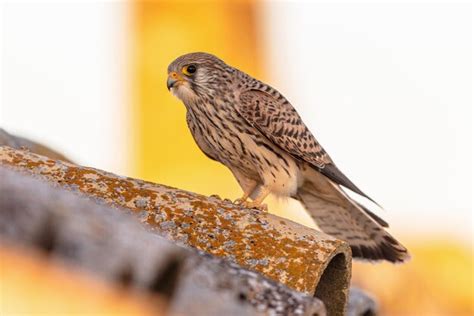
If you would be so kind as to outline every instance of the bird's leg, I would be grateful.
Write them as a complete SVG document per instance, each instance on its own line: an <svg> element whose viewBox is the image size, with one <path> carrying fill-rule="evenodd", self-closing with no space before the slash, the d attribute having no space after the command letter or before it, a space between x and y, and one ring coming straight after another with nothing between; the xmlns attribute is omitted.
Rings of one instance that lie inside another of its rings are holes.
<svg viewBox="0 0 474 316"><path fill-rule="evenodd" d="M262 211L268 211L268 209L267 205L262 203L271 191L269 187L262 187L260 191L254 200L250 202L246 202L242 205L248 208L253 208L258 209Z"/></svg>
<svg viewBox="0 0 474 316"><path fill-rule="evenodd" d="M234 203L234 204L241 205L245 203L249 197L257 187L257 183L256 181L252 181L252 183L251 183L244 188L244 193L242 197L235 200Z"/></svg>

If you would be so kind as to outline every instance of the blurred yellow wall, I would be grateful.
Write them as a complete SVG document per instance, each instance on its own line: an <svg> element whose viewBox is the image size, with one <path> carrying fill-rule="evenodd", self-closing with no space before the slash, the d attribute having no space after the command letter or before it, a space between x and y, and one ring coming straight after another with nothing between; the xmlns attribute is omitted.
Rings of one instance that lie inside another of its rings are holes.
<svg viewBox="0 0 474 316"><path fill-rule="evenodd" d="M435 237L424 240L411 240L405 244L411 252L412 258L408 263L395 265L386 262L374 264L362 261L354 261L352 282L373 294L379 302L382 315L395 316L442 316L446 315L461 316L474 315L474 299L473 295L474 279L473 271L474 261L473 250L466 245L444 239L439 239Z"/></svg>
<svg viewBox="0 0 474 316"><path fill-rule="evenodd" d="M133 6L134 14L134 75L132 83L134 87L133 113L135 117L133 125L135 143L137 147L134 151L134 176L161 183L209 195L216 194L234 199L241 193L238 186L227 168L207 158L201 153L188 130L185 120L185 106L169 93L166 87L167 67L176 57L189 52L203 51L215 54L230 64L238 65L243 70L257 76L261 76L261 52L257 41L256 24L256 1L136 1Z"/></svg>

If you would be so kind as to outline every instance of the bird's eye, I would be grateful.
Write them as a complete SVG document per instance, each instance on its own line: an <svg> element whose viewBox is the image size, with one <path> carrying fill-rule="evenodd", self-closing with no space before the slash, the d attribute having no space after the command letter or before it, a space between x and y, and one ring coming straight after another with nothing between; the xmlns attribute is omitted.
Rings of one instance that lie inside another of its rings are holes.
<svg viewBox="0 0 474 316"><path fill-rule="evenodd" d="M196 72L196 70L197 70L195 65L191 64L191 65L184 66L182 70L182 71L185 75L190 76Z"/></svg>

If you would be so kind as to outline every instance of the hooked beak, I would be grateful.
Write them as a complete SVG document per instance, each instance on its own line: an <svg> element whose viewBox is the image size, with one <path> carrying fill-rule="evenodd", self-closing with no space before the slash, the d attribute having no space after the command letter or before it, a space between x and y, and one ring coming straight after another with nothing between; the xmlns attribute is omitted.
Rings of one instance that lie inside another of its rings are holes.
<svg viewBox="0 0 474 316"><path fill-rule="evenodd" d="M183 81L183 78L180 76L175 72L170 72L168 76L167 82L167 86L168 90L169 90L174 87L177 83L179 83Z"/></svg>
<svg viewBox="0 0 474 316"><path fill-rule="evenodd" d="M175 85L178 80L168 77L167 82L167 89L169 90Z"/></svg>

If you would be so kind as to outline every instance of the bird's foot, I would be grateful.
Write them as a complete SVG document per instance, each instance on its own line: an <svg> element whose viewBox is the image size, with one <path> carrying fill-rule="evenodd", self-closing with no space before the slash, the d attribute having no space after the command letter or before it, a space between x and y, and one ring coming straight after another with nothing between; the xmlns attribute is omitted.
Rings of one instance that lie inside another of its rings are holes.
<svg viewBox="0 0 474 316"><path fill-rule="evenodd" d="M233 203L237 205L244 205L245 202L246 204L246 199L242 198L237 198L239 199L236 199Z"/></svg>
<svg viewBox="0 0 474 316"><path fill-rule="evenodd" d="M268 212L268 208L267 204L261 203L255 202L257 201L244 201L241 205L247 208L254 209L256 209L264 212Z"/></svg>

